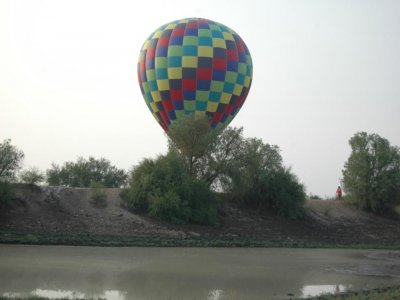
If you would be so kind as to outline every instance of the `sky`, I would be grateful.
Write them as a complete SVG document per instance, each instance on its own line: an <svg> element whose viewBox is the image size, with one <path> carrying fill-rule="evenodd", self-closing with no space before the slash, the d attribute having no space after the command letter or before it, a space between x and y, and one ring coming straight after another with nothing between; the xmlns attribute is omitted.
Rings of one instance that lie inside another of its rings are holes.
<svg viewBox="0 0 400 300"><path fill-rule="evenodd" d="M254 67L252 86L246 101L230 126L243 127L245 137L257 137L270 144L279 145L285 166L291 167L309 193L332 197L340 181L344 164L351 152L348 141L357 131L376 133L388 139L392 145L400 146L400 1L375 0L287 1L249 0L245 1L227 0L177 1L59 0L0 0L0 142L8 138L25 153L24 168L35 166L45 171L53 163L62 164L67 161L74 161L80 156L105 157L118 167L128 170L146 157L154 157L167 151L167 139L162 129L151 115L141 94L136 73L138 55L144 40L159 26L174 20L190 17L207 18L223 24L236 31L246 43L251 53Z"/></svg>

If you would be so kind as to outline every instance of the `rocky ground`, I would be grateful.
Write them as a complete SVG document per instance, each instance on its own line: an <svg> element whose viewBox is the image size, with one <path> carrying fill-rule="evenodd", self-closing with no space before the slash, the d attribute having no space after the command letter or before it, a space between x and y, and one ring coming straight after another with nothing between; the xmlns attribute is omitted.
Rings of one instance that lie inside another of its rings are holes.
<svg viewBox="0 0 400 300"><path fill-rule="evenodd" d="M242 210L231 203L220 204L218 222L212 226L188 225L173 225L133 213L126 209L120 197L121 189L106 189L107 198L105 205L96 205L91 202L91 189L82 188L19 186L16 192L16 198L10 209L0 211L0 232L5 233L48 234L79 234L125 236L172 238L233 239L285 241L303 241L334 244L345 244L400 245L400 220L383 218L362 212L351 206L342 202L336 201L308 200L306 204L306 217L299 221L292 221L272 215Z"/></svg>

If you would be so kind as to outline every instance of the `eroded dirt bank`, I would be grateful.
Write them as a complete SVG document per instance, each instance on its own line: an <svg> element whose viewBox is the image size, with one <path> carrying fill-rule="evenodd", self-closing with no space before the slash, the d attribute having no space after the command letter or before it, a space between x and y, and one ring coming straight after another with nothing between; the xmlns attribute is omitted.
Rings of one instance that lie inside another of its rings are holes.
<svg viewBox="0 0 400 300"><path fill-rule="evenodd" d="M9 233L40 234L56 235L54 234L72 235L76 234L103 235L126 237L144 237L178 239L251 240L289 242L298 241L314 243L345 244L400 245L400 221L379 217L359 211L353 207L341 202L333 201L308 200L306 204L306 217L299 221L290 221L280 217L248 211L244 211L230 203L224 203L220 205L218 223L213 226L185 225L173 225L151 219L147 217L135 214L125 208L120 197L121 189L107 189L107 200L105 206L99 207L91 203L91 190L85 188L39 187L20 186L16 192L16 198L11 208L0 212L0 232L4 234Z"/></svg>

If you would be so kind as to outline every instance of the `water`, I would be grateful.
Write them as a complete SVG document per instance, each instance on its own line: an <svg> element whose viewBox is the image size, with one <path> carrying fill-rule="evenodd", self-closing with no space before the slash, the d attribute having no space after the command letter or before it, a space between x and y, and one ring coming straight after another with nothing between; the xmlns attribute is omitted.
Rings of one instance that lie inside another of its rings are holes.
<svg viewBox="0 0 400 300"><path fill-rule="evenodd" d="M323 249L259 249L237 248L115 248L60 246L44 246L0 245L0 295L18 296L35 295L53 298L96 297L119 300L126 299L288 299L293 296L298 297L314 296L326 292L332 292L397 285L400 285L400 252L394 251Z"/></svg>

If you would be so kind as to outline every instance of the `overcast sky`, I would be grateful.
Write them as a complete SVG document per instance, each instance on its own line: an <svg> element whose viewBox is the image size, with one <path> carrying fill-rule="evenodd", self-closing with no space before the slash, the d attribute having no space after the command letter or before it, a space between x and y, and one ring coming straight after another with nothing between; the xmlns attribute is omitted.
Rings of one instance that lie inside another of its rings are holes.
<svg viewBox="0 0 400 300"><path fill-rule="evenodd" d="M136 72L137 60L141 46L150 33L163 24L187 17L207 18L226 25L236 31L246 43L251 53L254 66L253 83L247 100L231 125L244 127L245 137L257 137L280 147L285 165L290 166L307 188L307 192L324 196L334 196L344 164L350 153L349 138L360 130L379 134L395 145L400 145L400 1L365 1L264 1L205 0L199 1L106 1L96 0L0 1L0 141L8 138L25 153L24 167L36 166L45 171L54 162L75 161L78 156L104 157L120 168L128 169L145 157L153 157L167 150L166 137L148 110L140 92Z"/></svg>

